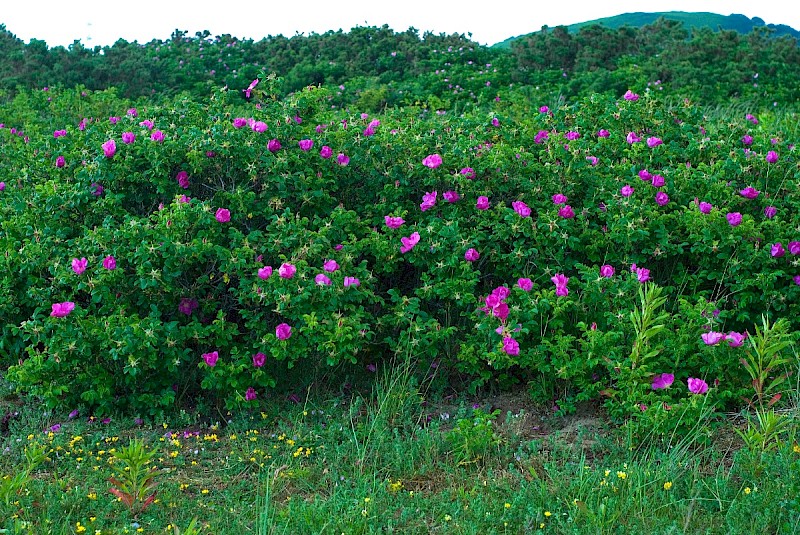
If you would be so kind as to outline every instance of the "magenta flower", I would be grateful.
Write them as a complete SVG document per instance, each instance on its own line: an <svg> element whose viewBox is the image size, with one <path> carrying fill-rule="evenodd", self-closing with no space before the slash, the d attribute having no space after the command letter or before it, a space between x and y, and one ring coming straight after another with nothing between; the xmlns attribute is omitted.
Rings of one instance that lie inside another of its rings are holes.
<svg viewBox="0 0 800 535"><path fill-rule="evenodd" d="M457 202L460 198L460 197L457 192L453 191L447 191L443 193L443 197L448 203L452 203Z"/></svg>
<svg viewBox="0 0 800 535"><path fill-rule="evenodd" d="M188 316L192 314L195 309L199 307L199 303L195 299L187 298L182 298L179 304L178 311Z"/></svg>
<svg viewBox="0 0 800 535"><path fill-rule="evenodd" d="M568 291L567 284L570 279L563 274L558 273L551 277L551 281L555 284L556 288L556 296L568 296Z"/></svg>
<svg viewBox="0 0 800 535"><path fill-rule="evenodd" d="M245 96L248 100L251 96L251 93L256 86L258 85L259 81L259 79L254 79L245 90L244 88L243 92L245 93Z"/></svg>
<svg viewBox="0 0 800 535"><path fill-rule="evenodd" d="M115 140L111 139L102 144L103 153L106 158L111 158L115 155L116 149L116 145Z"/></svg>
<svg viewBox="0 0 800 535"><path fill-rule="evenodd" d="M61 303L53 303L52 306L51 317L65 317L73 311L75 307L75 302L63 302Z"/></svg>
<svg viewBox="0 0 800 535"><path fill-rule="evenodd" d="M535 135L534 140L535 144L540 144L549 138L549 132L544 130L541 130Z"/></svg>
<svg viewBox="0 0 800 535"><path fill-rule="evenodd" d="M751 122L752 124L757 125L758 123L758 119L754 116L753 115L748 113L747 115L746 113L745 119Z"/></svg>
<svg viewBox="0 0 800 535"><path fill-rule="evenodd" d="M385 217L385 223L387 227L394 229L398 228L403 225L405 221L402 217L395 217L387 215Z"/></svg>
<svg viewBox="0 0 800 535"><path fill-rule="evenodd" d="M216 220L221 223L230 222L230 211L224 208L220 208L216 210L215 216Z"/></svg>
<svg viewBox="0 0 800 535"><path fill-rule="evenodd" d="M298 144L301 150L306 151L310 150L313 146L314 142L310 139L303 139L298 142Z"/></svg>
<svg viewBox="0 0 800 535"><path fill-rule="evenodd" d="M442 157L438 154L431 154L423 159L422 163L423 165L432 169L439 167L443 162Z"/></svg>
<svg viewBox="0 0 800 535"><path fill-rule="evenodd" d="M512 207L521 217L526 218L531 215L531 209L522 201L512 201Z"/></svg>
<svg viewBox="0 0 800 535"><path fill-rule="evenodd" d="M258 269L257 275L261 280L265 280L269 278L272 274L274 269L270 266L265 266L263 267Z"/></svg>
<svg viewBox="0 0 800 535"><path fill-rule="evenodd" d="M728 345L731 347L740 347L743 343L745 338L744 334L732 331L725 336L725 340L728 341Z"/></svg>
<svg viewBox="0 0 800 535"><path fill-rule="evenodd" d="M769 163L775 163L778 161L779 157L776 151L769 151L766 156L765 160Z"/></svg>
<svg viewBox="0 0 800 535"><path fill-rule="evenodd" d="M688 378L687 382L688 388L691 393L700 395L704 394L708 391L708 387L707 383L703 380L698 378Z"/></svg>
<svg viewBox="0 0 800 535"><path fill-rule="evenodd" d="M652 181L653 176L647 169L643 169L638 172L638 175L642 181Z"/></svg>
<svg viewBox="0 0 800 535"><path fill-rule="evenodd" d="M154 124L152 121L148 120L145 120L141 122L140 121L139 125L144 127L148 129L148 130L152 130L154 128Z"/></svg>
<svg viewBox="0 0 800 535"><path fill-rule="evenodd" d="M4 191L6 186L5 182L0 182L0 191Z"/></svg>
<svg viewBox="0 0 800 535"><path fill-rule="evenodd" d="M469 179L473 179L477 176L473 168L469 167L465 167L460 170L460 174L464 175L464 176Z"/></svg>
<svg viewBox="0 0 800 535"><path fill-rule="evenodd" d="M580 138L580 133L576 131L569 131L565 133L565 138L568 140L576 140Z"/></svg>
<svg viewBox="0 0 800 535"><path fill-rule="evenodd" d="M175 177L180 187L184 189L188 189L190 184L189 183L189 179L188 172L182 170L177 173L176 177Z"/></svg>
<svg viewBox="0 0 800 535"><path fill-rule="evenodd" d="M294 277L296 273L296 266L290 263L282 263L278 270L279 276L285 279L290 279Z"/></svg>
<svg viewBox="0 0 800 535"><path fill-rule="evenodd" d="M135 134L132 132L124 132L122 135L122 142L126 144L130 144L134 143L135 139Z"/></svg>
<svg viewBox="0 0 800 535"><path fill-rule="evenodd" d="M472 248L471 248L466 251L464 258L469 262L473 262L477 261L480 257L480 255L476 249Z"/></svg>
<svg viewBox="0 0 800 535"><path fill-rule="evenodd" d="M191 198L185 195L181 195L181 196L178 200L179 203L189 203L191 200Z"/></svg>
<svg viewBox="0 0 800 535"><path fill-rule="evenodd" d="M115 270L117 266L116 260L114 256L110 255L106 257L105 257L102 263L103 267L108 270Z"/></svg>
<svg viewBox="0 0 800 535"><path fill-rule="evenodd" d="M777 213L777 211L776 207L772 206L766 206L764 210L764 214L768 219L772 219Z"/></svg>
<svg viewBox="0 0 800 535"><path fill-rule="evenodd" d="M255 354L252 357L253 365L258 368L263 367L266 361L266 355L260 352Z"/></svg>
<svg viewBox="0 0 800 535"><path fill-rule="evenodd" d="M660 191L656 194L655 199L656 203L660 206L663 206L669 203L669 199L668 195L664 192Z"/></svg>
<svg viewBox="0 0 800 535"><path fill-rule="evenodd" d="M218 351L212 351L214 352L206 353L202 354L202 358L209 367L214 367L218 360L219 356Z"/></svg>
<svg viewBox="0 0 800 535"><path fill-rule="evenodd" d="M261 121L253 121L251 125L251 130L257 133L264 133L268 128L268 126L265 122Z"/></svg>
<svg viewBox="0 0 800 535"><path fill-rule="evenodd" d="M623 96L624 99L630 101L635 101L639 99L639 95L635 93L634 94L631 90L627 90L625 94Z"/></svg>
<svg viewBox="0 0 800 535"><path fill-rule="evenodd" d="M751 135L744 135L741 141L744 145L749 146L753 143L754 139Z"/></svg>
<svg viewBox="0 0 800 535"><path fill-rule="evenodd" d="M701 338L705 344L711 346L715 345L724 340L726 336L725 333L712 331L701 334Z"/></svg>
<svg viewBox="0 0 800 535"><path fill-rule="evenodd" d="M517 282L518 287L523 290L523 291L528 292L532 290L533 286L532 280L528 278L519 278Z"/></svg>
<svg viewBox="0 0 800 535"><path fill-rule="evenodd" d="M323 285L330 286L331 284L331 279L325 275L323 274L320 274L316 275L314 280L316 285Z"/></svg>
<svg viewBox="0 0 800 535"><path fill-rule="evenodd" d="M797 285L800 285L800 275L795 275L793 278L793 282Z"/></svg>
<svg viewBox="0 0 800 535"><path fill-rule="evenodd" d="M539 112L542 113L548 113L549 111L549 107L545 105L541 106L540 105Z"/></svg>
<svg viewBox="0 0 800 535"><path fill-rule="evenodd" d="M605 264L600 267L600 273L601 277L608 278L612 277L615 273L615 269L612 265Z"/></svg>
<svg viewBox="0 0 800 535"><path fill-rule="evenodd" d="M276 328L276 336L278 340L286 340L290 338L292 333L292 328L286 323L280 323Z"/></svg>
<svg viewBox="0 0 800 535"><path fill-rule="evenodd" d="M489 200L488 197L484 196L479 196L476 203L476 208L480 210L488 210L490 206Z"/></svg>
<svg viewBox="0 0 800 535"><path fill-rule="evenodd" d="M638 142L642 140L641 139L635 132L629 132L626 137L626 140L628 144L633 144Z"/></svg>
<svg viewBox="0 0 800 535"><path fill-rule="evenodd" d="M494 117L491 121L492 126L497 127L499 127L500 123L498 118Z"/></svg>
<svg viewBox="0 0 800 535"><path fill-rule="evenodd" d="M329 272L333 272L338 271L339 267L338 263L334 260L331 259L324 262L323 267L324 271Z"/></svg>
<svg viewBox="0 0 800 535"><path fill-rule="evenodd" d="M343 282L344 287L349 287L351 286L356 287L360 286L360 282L358 278L355 277L345 276Z"/></svg>
<svg viewBox="0 0 800 535"><path fill-rule="evenodd" d="M323 146L320 151L320 156L325 159L327 159L331 158L332 154L332 149L328 146Z"/></svg>
<svg viewBox="0 0 800 535"><path fill-rule="evenodd" d="M653 377L651 386L653 390L664 389L668 388L673 384L674 380L674 375L669 373L662 373Z"/></svg>
<svg viewBox="0 0 800 535"><path fill-rule="evenodd" d="M127 115L134 118L138 116L138 113L136 108L131 108L127 110Z"/></svg>
<svg viewBox="0 0 800 535"><path fill-rule="evenodd" d="M402 244L400 249L401 253L405 254L411 250L417 245L420 240L420 236L418 232L414 232L408 237L401 237L401 242Z"/></svg>
<svg viewBox="0 0 800 535"><path fill-rule="evenodd" d="M759 196L760 192L751 186L749 186L739 192L741 196L750 199L755 199Z"/></svg>
<svg viewBox="0 0 800 535"><path fill-rule="evenodd" d="M726 218L730 226L738 226L742 221L742 214L738 212L734 212L726 214Z"/></svg>
<svg viewBox="0 0 800 535"><path fill-rule="evenodd" d="M574 218L575 214L573 210L570 205L564 205L558 212L558 216L567 219Z"/></svg>
<svg viewBox="0 0 800 535"><path fill-rule="evenodd" d="M81 275L87 269L88 263L87 259L84 257L80 259L76 258L72 258L71 265L73 270L77 275Z"/></svg>
<svg viewBox="0 0 800 535"><path fill-rule="evenodd" d="M256 391L252 388L254 387L248 387L245 394L245 399L246 401L250 401L255 400L257 396Z"/></svg>
<svg viewBox="0 0 800 535"><path fill-rule="evenodd" d="M624 197L629 197L633 194L634 190L631 186L626 184L626 185L621 188L620 190L620 194Z"/></svg>
<svg viewBox="0 0 800 535"><path fill-rule="evenodd" d="M656 137L648 137L646 141L646 145L647 144L649 148L653 148L657 146L662 144L663 142L660 138Z"/></svg>
<svg viewBox="0 0 800 535"><path fill-rule="evenodd" d="M783 247L781 242L778 242L772 245L770 253L772 257L782 257L785 255L785 251Z"/></svg>
<svg viewBox="0 0 800 535"><path fill-rule="evenodd" d="M635 271L637 279L640 283L644 283L650 279L650 270L645 268L637 267Z"/></svg>
<svg viewBox="0 0 800 535"><path fill-rule="evenodd" d="M564 195L559 193L552 196L552 201L555 205L559 205L564 204L568 201L567 197Z"/></svg>
<svg viewBox="0 0 800 535"><path fill-rule="evenodd" d="M610 136L610 132L608 130L604 129L600 129L597 134L598 137L603 138L607 138Z"/></svg>
<svg viewBox="0 0 800 535"><path fill-rule="evenodd" d="M664 177L658 174L656 174L652 176L652 185L657 188L663 187L665 183L665 181Z"/></svg>
<svg viewBox="0 0 800 535"><path fill-rule="evenodd" d="M157 142L159 143L164 141L164 134L160 130L156 130L152 132L151 137L150 137L152 141Z"/></svg>
<svg viewBox="0 0 800 535"><path fill-rule="evenodd" d="M342 166L346 166L348 165L350 160L349 156L348 156L343 153L339 153L337 156L337 163Z"/></svg>
<svg viewBox="0 0 800 535"><path fill-rule="evenodd" d="M503 343L502 350L507 354L511 356L517 356L519 353L519 343L511 337L503 337Z"/></svg>
<svg viewBox="0 0 800 535"><path fill-rule="evenodd" d="M795 255L800 255L800 241L793 241L789 242L788 247L790 254Z"/></svg>
<svg viewBox="0 0 800 535"><path fill-rule="evenodd" d="M60 155L56 158L55 165L58 168L63 168L65 165L65 158Z"/></svg>
<svg viewBox="0 0 800 535"><path fill-rule="evenodd" d="M245 118L238 117L233 119L233 127L237 129L241 128L247 125L248 123L247 119Z"/></svg>
<svg viewBox="0 0 800 535"><path fill-rule="evenodd" d="M426 192L423 196L423 201L420 205L420 209L424 212L431 208L435 205L438 192L434 191L432 192Z"/></svg>
<svg viewBox="0 0 800 535"><path fill-rule="evenodd" d="M710 203L706 202L700 202L699 205L699 209L701 213L706 214L710 213L713 207Z"/></svg>
<svg viewBox="0 0 800 535"><path fill-rule="evenodd" d="M275 139L271 139L267 144L267 148L271 153L275 153L281 149L281 144L279 140Z"/></svg>

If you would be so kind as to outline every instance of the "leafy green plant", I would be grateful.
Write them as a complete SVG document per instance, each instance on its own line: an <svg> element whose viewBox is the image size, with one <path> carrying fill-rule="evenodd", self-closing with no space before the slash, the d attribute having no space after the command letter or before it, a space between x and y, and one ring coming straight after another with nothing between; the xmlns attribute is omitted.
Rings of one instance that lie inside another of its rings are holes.
<svg viewBox="0 0 800 535"><path fill-rule="evenodd" d="M24 448L25 463L23 467L12 475L6 475L0 476L0 500L7 506L9 505L14 496L24 489L30 479L31 473L46 460L45 447L37 443L31 443Z"/></svg>
<svg viewBox="0 0 800 535"><path fill-rule="evenodd" d="M152 449L148 450L143 441L139 439L132 439L128 445L121 448L112 455L115 461L111 466L116 475L107 479L114 486L108 490L126 505L135 518L150 505L154 502L156 493L153 489L157 484L155 478L161 472L155 467L150 465L158 450Z"/></svg>
<svg viewBox="0 0 800 535"><path fill-rule="evenodd" d="M452 453L458 465L465 465L479 462L502 443L502 439L493 426L493 421L500 413L499 409L489 413L479 408L475 408L470 416L458 419L454 428L447 433L446 437L452 448Z"/></svg>

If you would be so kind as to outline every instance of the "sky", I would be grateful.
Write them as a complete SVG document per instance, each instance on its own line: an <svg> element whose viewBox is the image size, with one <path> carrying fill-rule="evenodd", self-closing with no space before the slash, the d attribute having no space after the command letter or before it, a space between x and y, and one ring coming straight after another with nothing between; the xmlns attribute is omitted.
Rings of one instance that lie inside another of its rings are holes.
<svg viewBox="0 0 800 535"><path fill-rule="evenodd" d="M412 26L421 32L472 34L472 39L481 44L490 45L510 37L537 31L544 25L551 27L587 21L629 12L685 11L717 13L727 15L734 13L761 18L768 24L784 24L800 30L800 3L795 0L569 0L402 0L395 2L384 0L301 0L297 1L253 0L134 0L125 2L110 0L0 0L0 24L26 43L34 38L46 41L49 46L68 46L78 39L87 47L111 45L119 39L144 43L154 39L167 40L176 28L194 36L195 32L209 30L213 36L227 34L238 38L259 40L267 36L304 34L351 29L358 26L387 26L400 33Z"/></svg>

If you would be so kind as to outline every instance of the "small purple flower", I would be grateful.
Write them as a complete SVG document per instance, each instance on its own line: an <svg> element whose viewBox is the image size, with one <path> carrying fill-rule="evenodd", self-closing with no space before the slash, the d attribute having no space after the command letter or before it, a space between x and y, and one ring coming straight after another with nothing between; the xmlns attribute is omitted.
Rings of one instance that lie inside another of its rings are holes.
<svg viewBox="0 0 800 535"><path fill-rule="evenodd" d="M523 290L523 291L528 292L532 290L533 286L532 280L528 278L519 278L517 282L518 287Z"/></svg>
<svg viewBox="0 0 800 535"><path fill-rule="evenodd" d="M726 214L726 218L730 226L738 226L742 221L742 214L738 212L734 212Z"/></svg>
<svg viewBox="0 0 800 535"><path fill-rule="evenodd" d="M229 210L224 208L220 208L215 212L215 217L218 222L223 223L229 222L231 215Z"/></svg>
<svg viewBox="0 0 800 535"><path fill-rule="evenodd" d="M331 273L336 271L340 268L339 267L338 263L334 260L330 259L332 260L326 260L323 265L324 272L325 271Z"/></svg>
<svg viewBox="0 0 800 535"><path fill-rule="evenodd" d="M699 209L701 213L705 214L709 214L711 211L713 207L710 203L706 202L700 202L699 205Z"/></svg>
<svg viewBox="0 0 800 535"><path fill-rule="evenodd" d="M423 165L432 169L439 167L443 162L442 157L438 154L431 154L424 158L422 162Z"/></svg>
<svg viewBox="0 0 800 535"><path fill-rule="evenodd" d="M639 95L635 93L634 94L631 90L627 90L625 94L623 96L624 99L630 101L635 101L639 99Z"/></svg>
<svg viewBox="0 0 800 535"><path fill-rule="evenodd" d="M776 207L772 206L768 206L764 208L764 214L768 219L772 219L777 214L777 210Z"/></svg>
<svg viewBox="0 0 800 535"><path fill-rule="evenodd" d="M488 197L484 196L479 196L476 203L476 208L480 210L488 210L490 206L489 200Z"/></svg>
<svg viewBox="0 0 800 535"><path fill-rule="evenodd" d="M656 203L660 206L664 206L669 203L669 199L668 195L664 192L660 191L656 194L655 199Z"/></svg>
<svg viewBox="0 0 800 535"><path fill-rule="evenodd" d="M600 267L600 273L601 277L608 278L613 277L614 273L615 273L615 269L612 265L605 264Z"/></svg>
<svg viewBox="0 0 800 535"><path fill-rule="evenodd" d="M515 356L519 354L519 343L511 337L505 337L503 340L503 344L502 349L505 353L511 356Z"/></svg>
<svg viewBox="0 0 800 535"><path fill-rule="evenodd" d="M219 356L218 351L212 351L214 352L206 353L202 354L202 358L209 367L213 367L216 365Z"/></svg>
<svg viewBox="0 0 800 535"><path fill-rule="evenodd" d="M620 194L624 197L629 197L633 194L634 190L631 186L626 184L626 185L621 188L620 190Z"/></svg>
<svg viewBox="0 0 800 535"><path fill-rule="evenodd" d="M663 142L660 138L656 137L648 137L646 141L646 145L647 144L649 148L653 148L657 146L662 144Z"/></svg>
<svg viewBox="0 0 800 535"><path fill-rule="evenodd" d="M178 311L188 316L192 314L195 309L199 307L199 303L195 299L189 298L182 298L179 304Z"/></svg>
<svg viewBox="0 0 800 535"><path fill-rule="evenodd" d="M56 158L55 165L58 168L63 168L65 165L65 160L64 156L60 155Z"/></svg>
<svg viewBox="0 0 800 535"><path fill-rule="evenodd" d="M250 401L255 400L257 396L256 392L253 387L248 387L245 394L245 399L246 401Z"/></svg>
<svg viewBox="0 0 800 535"><path fill-rule="evenodd" d="M575 215L574 211L570 205L564 205L558 212L558 216L566 219L570 219L575 217Z"/></svg>
<svg viewBox="0 0 800 535"><path fill-rule="evenodd" d="M270 266L265 266L263 267L258 269L257 276L258 274L259 279L264 280L268 279L272 274L274 269Z"/></svg>
<svg viewBox="0 0 800 535"><path fill-rule="evenodd" d="M310 150L313 146L314 142L310 139L303 139L298 142L298 144L301 150L306 151Z"/></svg>
<svg viewBox="0 0 800 535"><path fill-rule="evenodd" d="M704 394L708 391L708 387L707 383L703 380L698 378L688 378L687 382L688 388L691 393L700 395Z"/></svg>
<svg viewBox="0 0 800 535"><path fill-rule="evenodd" d="M448 203L453 203L457 202L460 198L460 197L457 192L453 191L448 191L444 192L443 197Z"/></svg>
<svg viewBox="0 0 800 535"><path fill-rule="evenodd" d="M658 174L654 174L656 175L653 175L651 181L652 181L652 185L657 188L663 187L665 183L665 180L663 176Z"/></svg>
<svg viewBox="0 0 800 535"><path fill-rule="evenodd" d="M342 166L347 166L349 163L350 159L347 155L343 153L339 153L337 156L337 163Z"/></svg>
<svg viewBox="0 0 800 535"><path fill-rule="evenodd" d="M331 147L327 146L323 146L320 151L320 156L324 159L328 159L332 157L332 151Z"/></svg>
<svg viewBox="0 0 800 535"><path fill-rule="evenodd" d="M114 256L110 255L106 257L105 257L102 263L103 267L108 270L115 270L117 266L116 260Z"/></svg>
<svg viewBox="0 0 800 535"><path fill-rule="evenodd" d="M726 335L725 339L730 347L739 347L742 345L746 335L736 332L732 331Z"/></svg>
<svg viewBox="0 0 800 535"><path fill-rule="evenodd" d="M360 282L358 278L354 277L346 276L344 279L343 283L344 287L349 287L351 286L356 287L360 286Z"/></svg>
<svg viewBox="0 0 800 535"><path fill-rule="evenodd" d="M294 277L296 273L296 266L290 263L282 263L278 270L279 276L285 279L290 279Z"/></svg>
<svg viewBox="0 0 800 535"><path fill-rule="evenodd" d="M641 138L634 132L629 132L626 137L626 140L628 144L633 144L641 141Z"/></svg>
<svg viewBox="0 0 800 535"><path fill-rule="evenodd" d="M132 132L124 132L122 135L122 142L126 144L130 144L134 143L135 139L135 134Z"/></svg>
<svg viewBox="0 0 800 535"><path fill-rule="evenodd" d="M558 205L560 205L565 204L568 200L566 196L562 194L559 193L552 196L552 200L553 204Z"/></svg>
<svg viewBox="0 0 800 535"><path fill-rule="evenodd" d="M466 178L470 179L474 179L476 176L475 170L473 168L469 167L465 167L460 170L460 174L465 176Z"/></svg>
<svg viewBox="0 0 800 535"><path fill-rule="evenodd" d="M290 338L292 333L292 328L286 323L280 323L276 328L276 336L278 340L286 340Z"/></svg>
<svg viewBox="0 0 800 535"><path fill-rule="evenodd" d="M281 148L281 144L279 140L277 139L271 139L267 144L267 148L269 152L274 153L280 150Z"/></svg>
<svg viewBox="0 0 800 535"><path fill-rule="evenodd" d="M610 136L610 132L608 130L604 129L600 129L597 134L598 137L603 138L607 138Z"/></svg>
<svg viewBox="0 0 800 535"><path fill-rule="evenodd" d="M750 199L755 199L759 196L760 192L751 186L749 186L739 192L741 196Z"/></svg>
<svg viewBox="0 0 800 535"><path fill-rule="evenodd" d="M534 140L535 144L540 144L542 143L549 138L549 132L544 130L541 130L535 135Z"/></svg>
<svg viewBox="0 0 800 535"><path fill-rule="evenodd" d="M779 157L776 151L769 151L766 156L765 160L769 163L775 163L778 161Z"/></svg>
<svg viewBox="0 0 800 535"><path fill-rule="evenodd" d="M264 353L258 352L252 356L253 365L258 368L263 367L266 361L266 356Z"/></svg>
<svg viewBox="0 0 800 535"><path fill-rule="evenodd" d="M319 286L325 285L326 286L330 286L331 284L331 279L327 276L324 274L319 274L315 276L315 284Z"/></svg>
<svg viewBox="0 0 800 535"><path fill-rule="evenodd" d="M599 160L597 157L593 156L587 156L586 159L590 164L590 165L595 166L598 164Z"/></svg>
<svg viewBox="0 0 800 535"><path fill-rule="evenodd" d="M800 241L792 241L788 243L788 249L790 254L795 255L800 255Z"/></svg>
<svg viewBox="0 0 800 535"><path fill-rule="evenodd" d="M512 207L521 217L526 218L531 215L531 209L522 201L512 201Z"/></svg>
<svg viewBox="0 0 800 535"><path fill-rule="evenodd" d="M165 137L162 131L158 130L154 130L156 131L153 131L150 137L152 141L160 143L164 141Z"/></svg>
<svg viewBox="0 0 800 535"><path fill-rule="evenodd" d="M438 193L436 190L432 192L426 192L423 196L423 201L420 205L420 209L424 212L431 208L435 205Z"/></svg>
<svg viewBox="0 0 800 535"><path fill-rule="evenodd" d="M556 287L556 296L567 296L569 292L567 286L569 280L570 279L563 274L557 273L550 279Z"/></svg>
<svg viewBox="0 0 800 535"><path fill-rule="evenodd" d="M785 251L783 247L781 242L776 242L778 243L773 244L771 248L770 253L772 257L782 257L785 255Z"/></svg>
<svg viewBox="0 0 800 535"><path fill-rule="evenodd" d="M715 345L724 340L726 336L725 333L712 331L701 334L701 338L705 344L711 346Z"/></svg>
<svg viewBox="0 0 800 535"><path fill-rule="evenodd" d="M469 262L473 262L477 261L480 257L480 255L476 249L472 248L471 248L466 251L464 258Z"/></svg>
<svg viewBox="0 0 800 535"><path fill-rule="evenodd" d="M674 375L669 373L663 373L653 377L651 386L652 390L665 389L669 387L673 384L674 380Z"/></svg>
<svg viewBox="0 0 800 535"><path fill-rule="evenodd" d="M650 270L646 268L636 267L635 271L637 279L640 283L644 283L650 279Z"/></svg>
<svg viewBox="0 0 800 535"><path fill-rule="evenodd" d="M385 225L390 228L394 229L398 228L404 224L405 220L401 217L395 217L387 215L385 217Z"/></svg>
<svg viewBox="0 0 800 535"><path fill-rule="evenodd" d="M268 128L268 126L265 122L261 121L253 121L251 125L251 130L257 133L264 133Z"/></svg>
<svg viewBox="0 0 800 535"><path fill-rule="evenodd" d="M752 136L750 135L744 135L741 141L746 146L751 146L754 140Z"/></svg>

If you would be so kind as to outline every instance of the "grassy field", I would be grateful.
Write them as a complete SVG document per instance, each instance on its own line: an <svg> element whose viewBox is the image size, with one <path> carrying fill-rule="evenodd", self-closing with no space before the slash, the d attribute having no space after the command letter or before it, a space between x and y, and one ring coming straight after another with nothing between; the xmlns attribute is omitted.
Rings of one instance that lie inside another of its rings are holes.
<svg viewBox="0 0 800 535"><path fill-rule="evenodd" d="M633 424L610 423L601 407L587 404L568 416L531 402L525 390L473 398L424 393L402 367L365 388L335 392L309 391L306 396L267 400L261 413L223 414L199 408L181 411L164 421L144 422L119 417L105 420L45 412L33 402L6 395L3 406L0 506L5 533L178 533L261 534L288 533L796 533L800 528L800 452L793 413L780 441L763 450L745 447L734 429L744 427L741 415L699 419L673 433L647 433ZM109 491L152 470L154 487L116 496ZM124 452L138 442L145 446L139 461Z"/></svg>

